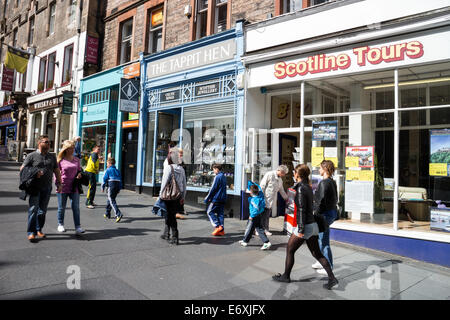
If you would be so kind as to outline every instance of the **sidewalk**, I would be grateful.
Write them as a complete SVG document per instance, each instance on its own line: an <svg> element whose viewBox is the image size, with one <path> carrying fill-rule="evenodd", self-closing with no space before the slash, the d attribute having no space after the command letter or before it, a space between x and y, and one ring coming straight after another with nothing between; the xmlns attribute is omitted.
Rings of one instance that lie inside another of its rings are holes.
<svg viewBox="0 0 450 320"><path fill-rule="evenodd" d="M235 300L360 299L444 299L450 300L450 269L383 253L334 242L332 246L335 263L335 273L340 282L337 289L328 291L321 286L327 281L310 267L314 261L305 245L297 251L291 284L281 284L271 280L272 275L283 271L287 236L282 234L283 217L272 218L270 222L274 235L269 238L273 245L270 251L260 251L262 243L258 237L253 238L248 247L244 248L237 243L243 236L246 222L229 218L225 220L225 237L211 237L212 227L204 211L186 205L189 214L185 220L178 220L180 235L180 246L172 246L159 238L163 228L163 219L150 213L156 198L123 190L118 197L118 203L125 216L120 223L115 223L113 219L106 221L103 216L106 197L98 188L95 201L99 206L92 210L84 208L84 195L81 199L81 222L87 233L80 237L75 237L71 210L67 207L65 221L66 233L57 233L56 196L51 196L45 229L48 238L33 245L26 240L26 217L27 203L18 199L17 178L18 169L0 164L0 295L0 299L217 299ZM70 290L67 285L74 270L79 270L81 276L80 289Z"/></svg>

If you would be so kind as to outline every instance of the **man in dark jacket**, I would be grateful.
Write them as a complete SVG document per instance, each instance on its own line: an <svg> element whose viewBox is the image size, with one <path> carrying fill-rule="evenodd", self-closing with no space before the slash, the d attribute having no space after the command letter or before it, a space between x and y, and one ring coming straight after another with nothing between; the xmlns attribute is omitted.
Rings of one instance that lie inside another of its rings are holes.
<svg viewBox="0 0 450 320"><path fill-rule="evenodd" d="M209 203L207 211L208 216L212 224L215 229L212 234L214 236L221 236L225 235L224 230L224 208L226 201L227 194L226 193L227 184L226 182L226 178L222 171L222 166L219 164L213 164L213 170L216 175L212 186L207 196L204 201L205 203Z"/></svg>

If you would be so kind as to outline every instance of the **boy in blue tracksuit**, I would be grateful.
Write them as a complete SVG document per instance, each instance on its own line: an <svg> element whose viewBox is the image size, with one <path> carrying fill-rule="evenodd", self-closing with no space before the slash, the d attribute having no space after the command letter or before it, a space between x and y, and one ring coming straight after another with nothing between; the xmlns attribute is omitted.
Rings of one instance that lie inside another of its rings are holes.
<svg viewBox="0 0 450 320"><path fill-rule="evenodd" d="M113 209L115 213L116 222L120 222L122 218L122 214L119 209L116 202L116 198L122 188L121 175L119 171L115 166L115 159L110 157L107 161L107 169L104 174L103 181L101 188L103 193L106 186L107 188L107 193L108 197L106 209L106 213L104 215L105 218L110 219L111 210Z"/></svg>
<svg viewBox="0 0 450 320"><path fill-rule="evenodd" d="M227 194L226 193L227 185L226 178L222 171L222 166L219 164L213 164L213 170L216 175L212 186L209 192L204 201L205 203L209 204L207 210L207 214L212 224L215 229L212 233L213 236L221 236L225 235L224 230L224 208L226 201Z"/></svg>
<svg viewBox="0 0 450 320"><path fill-rule="evenodd" d="M250 215L243 240L239 241L239 244L245 247L247 246L255 230L256 229L263 243L264 243L260 250L266 250L270 248L271 244L264 231L262 224L261 215L265 209L265 203L264 194L260 186L250 181L248 183L248 191L250 192L249 205L249 209Z"/></svg>

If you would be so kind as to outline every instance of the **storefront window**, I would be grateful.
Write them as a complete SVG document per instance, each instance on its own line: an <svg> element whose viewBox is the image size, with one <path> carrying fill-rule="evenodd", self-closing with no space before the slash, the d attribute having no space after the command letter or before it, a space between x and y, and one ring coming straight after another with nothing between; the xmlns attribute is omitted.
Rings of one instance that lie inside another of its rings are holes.
<svg viewBox="0 0 450 320"><path fill-rule="evenodd" d="M148 112L148 120L147 129L145 154L144 169L144 182L148 183L152 183L153 167L153 157L154 137L156 112Z"/></svg>
<svg viewBox="0 0 450 320"><path fill-rule="evenodd" d="M83 128L82 133L82 165L84 168L87 164L90 155L94 146L99 145L100 147L99 157L100 165L99 164L100 171L104 171L105 159L105 155L106 133L106 125L102 125L104 126L88 127Z"/></svg>
<svg viewBox="0 0 450 320"><path fill-rule="evenodd" d="M219 107L217 106L205 106L199 109L193 108L185 108L183 130L183 146L187 181L187 185L193 187L210 188L214 179L214 174L212 170L212 165L216 163L222 164L224 173L227 179L227 186L230 190L234 190L235 150L235 136L234 116L229 116L234 114L234 104L233 103Z"/></svg>
<svg viewBox="0 0 450 320"><path fill-rule="evenodd" d="M450 104L450 83L446 83L445 85L434 86L430 87L430 106L445 105ZM447 125L450 124L450 109L430 109L430 120L432 125L436 125L443 124Z"/></svg>

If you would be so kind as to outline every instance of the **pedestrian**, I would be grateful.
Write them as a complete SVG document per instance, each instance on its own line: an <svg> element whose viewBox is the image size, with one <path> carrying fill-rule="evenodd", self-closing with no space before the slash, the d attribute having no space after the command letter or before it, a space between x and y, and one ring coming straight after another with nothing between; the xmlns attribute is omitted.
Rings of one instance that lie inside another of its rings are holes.
<svg viewBox="0 0 450 320"><path fill-rule="evenodd" d="M179 232L177 226L176 214L182 210L186 194L186 180L185 171L181 164L181 159L179 156L179 148L170 148L167 158L169 164L164 167L161 189L159 197L164 203L166 207L165 224L164 232L161 236L161 238L169 241L170 243L178 245L179 243ZM168 189L173 191L172 195L168 195ZM172 238L170 238L170 232L172 232Z"/></svg>
<svg viewBox="0 0 450 320"><path fill-rule="evenodd" d="M207 214L214 229L212 233L213 236L225 236L224 227L224 207L226 202L227 196L226 190L227 186L226 178L222 171L222 166L219 164L214 164L212 167L215 177L212 185L204 201L208 205L207 210Z"/></svg>
<svg viewBox="0 0 450 320"><path fill-rule="evenodd" d="M278 193L278 191L286 202L288 198L283 186L283 182L282 178L285 177L288 172L288 168L284 165L280 165L276 170L270 171L266 173L261 181L261 187L265 196L265 200L266 208L262 216L262 226L267 236L271 236L272 234L269 230L269 220L272 215L272 207Z"/></svg>
<svg viewBox="0 0 450 320"><path fill-rule="evenodd" d="M55 175L57 191L61 192L62 188L61 175L56 158L53 154L49 153L50 146L50 142L47 135L41 135L38 140L38 149L27 156L20 169L21 172L24 167L28 166L41 169L36 174L36 176L39 180L39 187L37 191L29 197L28 221L27 233L29 242L34 242L38 239L44 239L46 236L43 232L48 204L51 196L53 175Z"/></svg>
<svg viewBox="0 0 450 320"><path fill-rule="evenodd" d="M122 188L122 181L120 172L115 166L115 159L110 157L107 161L107 169L104 174L103 178L103 182L101 188L104 193L106 186L107 190L108 201L107 199L106 213L103 215L107 219L111 219L111 210L114 210L115 216L115 220L117 223L121 221L123 215L117 205L116 198Z"/></svg>
<svg viewBox="0 0 450 320"><path fill-rule="evenodd" d="M265 204L264 195L259 185L249 181L248 186L249 184L248 190L250 193L249 204L249 208L250 214L245 233L243 240L238 241L240 245L246 247L251 239L254 231L258 229L259 236L263 243L261 250L268 250L271 246L270 242L261 226L261 216L265 209Z"/></svg>
<svg viewBox="0 0 450 320"><path fill-rule="evenodd" d="M93 149L88 161L85 171L89 178L89 185L87 195L86 203L86 207L90 209L95 209L94 197L95 198L97 182L97 175L99 172L99 154L100 146L96 145Z"/></svg>
<svg viewBox="0 0 450 320"><path fill-rule="evenodd" d="M177 213L176 216L177 219L183 219L187 218L184 216L189 214L185 211L184 204L180 206L180 212ZM180 164L186 172L186 166L183 161L183 152L184 152L182 148L178 148L178 154L181 162ZM162 210L166 210L165 209L163 204L161 204L159 197L154 205L158 207L162 205ZM176 147L175 143L170 143L169 146L169 150ZM163 168L166 168L164 167L168 166L168 159L166 158L163 164Z"/></svg>
<svg viewBox="0 0 450 320"><path fill-rule="evenodd" d="M86 231L81 227L80 218L80 210L79 206L80 200L80 192L76 180L81 178L81 168L80 159L74 156L75 145L73 141L65 140L62 148L58 155L57 160L58 166L61 173L62 188L61 192L57 192L58 206L58 211L57 215L58 223L57 232L65 232L66 230L64 226L64 218L67 201L70 197L75 229L75 232L78 236Z"/></svg>
<svg viewBox="0 0 450 320"><path fill-rule="evenodd" d="M78 136L76 137L75 137L73 141L74 141L75 145L74 152L74 156L80 159L81 159L81 138L82 137Z"/></svg>
<svg viewBox="0 0 450 320"><path fill-rule="evenodd" d="M277 274L272 277L274 281L285 282L290 282L290 276L294 263L294 259L295 253L305 241L313 257L316 258L326 271L328 276L328 283L323 286L330 290L339 283L335 277L328 261L323 255L320 249L318 240L319 228L315 220L313 212L313 194L309 180L310 170L306 164L301 164L296 166L294 173L294 177L297 182L293 187L296 192L295 200L297 219L297 225L289 239L286 251L285 270L283 274Z"/></svg>
<svg viewBox="0 0 450 320"><path fill-rule="evenodd" d="M333 180L333 176L335 169L333 162L329 160L323 160L320 165L319 172L323 179L321 180L315 193L315 211L316 215L322 215L325 219L329 227L337 219L337 202L338 198L336 182ZM328 227L324 232L319 233L319 241L320 249L332 268L333 268L333 259L330 244L330 232ZM317 262L311 266L320 274L326 274L326 270L323 269L320 263Z"/></svg>

